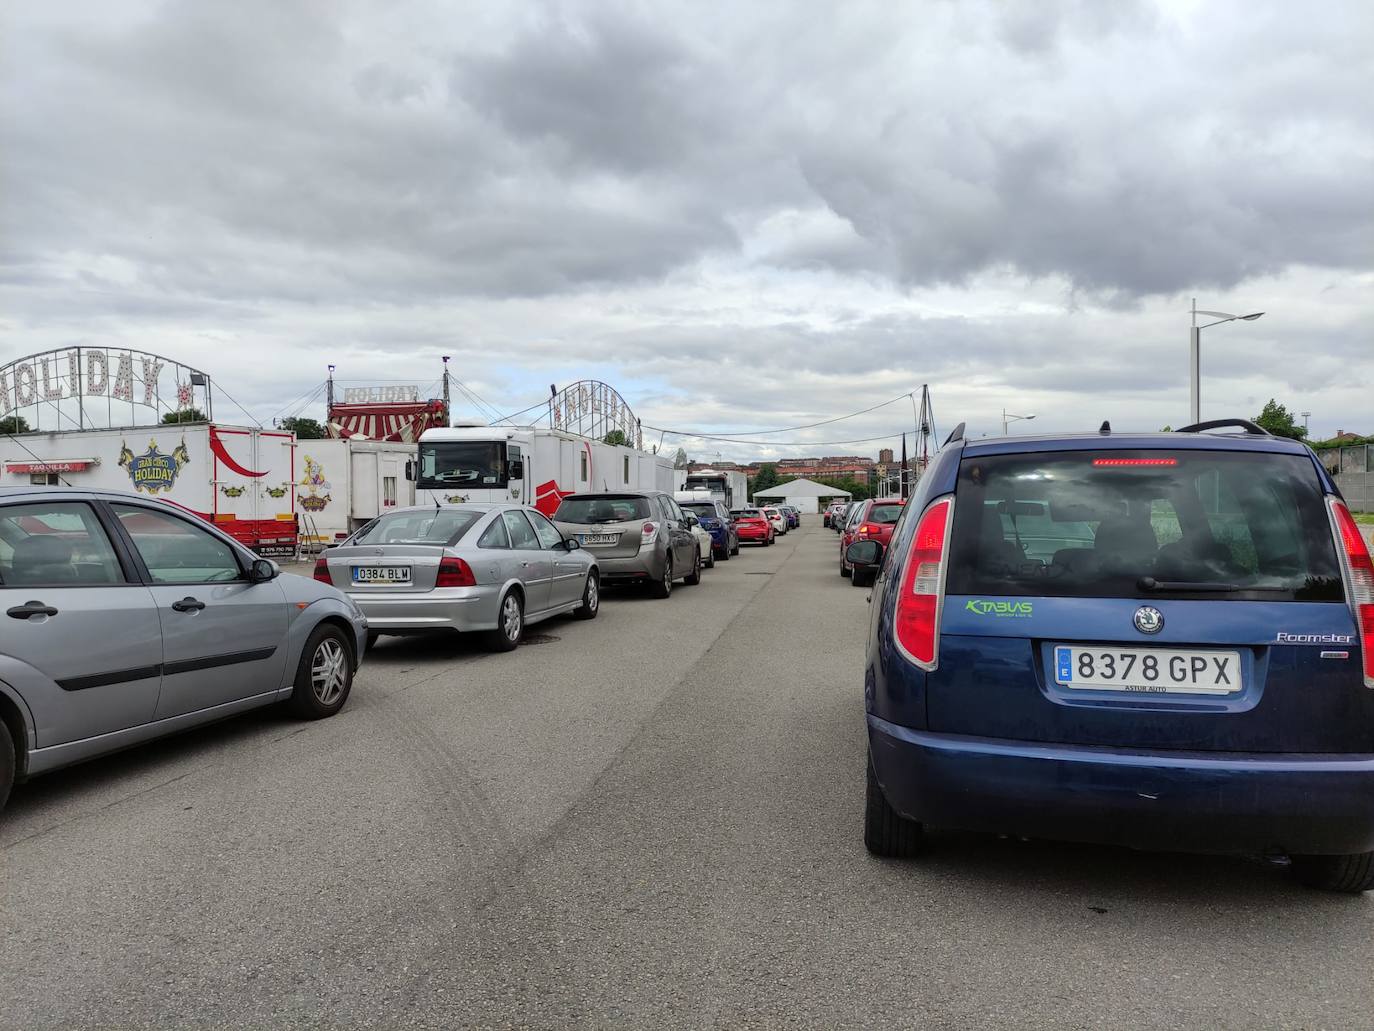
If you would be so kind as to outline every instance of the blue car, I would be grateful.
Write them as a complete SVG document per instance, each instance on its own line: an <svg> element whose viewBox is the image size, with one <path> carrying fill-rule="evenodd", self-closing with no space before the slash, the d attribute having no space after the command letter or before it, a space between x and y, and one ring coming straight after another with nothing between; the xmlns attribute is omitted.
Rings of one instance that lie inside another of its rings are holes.
<svg viewBox="0 0 1374 1031"><path fill-rule="evenodd" d="M726 506L721 502L713 500L679 500L679 506L685 511L691 512L697 516L702 528L712 536L714 558L722 560L726 560L739 553L739 540L734 520Z"/></svg>
<svg viewBox="0 0 1374 1031"><path fill-rule="evenodd" d="M865 844L877 856L906 857L918 853L926 826L1171 850L1288 855L1294 876L1315 887L1356 893L1374 888L1374 564L1339 491L1309 448L1241 420L1220 420L1169 433L1117 435L1107 425L1092 435L964 441L958 429L921 480L886 549L872 540L852 544L847 560L877 572L864 680L868 738Z"/></svg>

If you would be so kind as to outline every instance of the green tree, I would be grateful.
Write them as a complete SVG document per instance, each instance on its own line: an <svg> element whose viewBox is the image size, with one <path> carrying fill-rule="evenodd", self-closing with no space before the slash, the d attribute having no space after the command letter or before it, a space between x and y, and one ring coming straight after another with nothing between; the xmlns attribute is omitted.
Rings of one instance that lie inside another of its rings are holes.
<svg viewBox="0 0 1374 1031"><path fill-rule="evenodd" d="M0 434L12 434L25 433L30 431L30 427L26 420L20 415L11 415L0 420Z"/></svg>
<svg viewBox="0 0 1374 1031"><path fill-rule="evenodd" d="M176 424L208 421L206 416L198 408L190 407L165 413L161 421L165 424Z"/></svg>
<svg viewBox="0 0 1374 1031"><path fill-rule="evenodd" d="M1262 411L1254 420L1258 425L1274 435L1297 440L1303 440L1308 432L1305 428L1296 424L1293 414L1283 405L1271 398L1264 406Z"/></svg>
<svg viewBox="0 0 1374 1031"><path fill-rule="evenodd" d="M603 442L609 445L629 446L629 441L623 430L615 429L605 435Z"/></svg>
<svg viewBox="0 0 1374 1031"><path fill-rule="evenodd" d="M857 480L848 478L822 478L817 478L817 481L851 493L852 500L864 500L873 496L873 487Z"/></svg>
<svg viewBox="0 0 1374 1031"><path fill-rule="evenodd" d="M751 498L757 491L769 489L777 485L780 481L775 463L765 463L760 466L757 474L753 477L748 478L747 491Z"/></svg>
<svg viewBox="0 0 1374 1031"><path fill-rule="evenodd" d="M297 417L291 417L280 420L280 428L293 432L298 440L317 439L324 439L327 435L325 427L318 421L313 419Z"/></svg>

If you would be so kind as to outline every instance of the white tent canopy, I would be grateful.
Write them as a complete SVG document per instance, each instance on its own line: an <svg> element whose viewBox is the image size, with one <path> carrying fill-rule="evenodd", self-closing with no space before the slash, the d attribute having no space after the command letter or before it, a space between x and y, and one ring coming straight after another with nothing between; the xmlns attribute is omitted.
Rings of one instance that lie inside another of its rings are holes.
<svg viewBox="0 0 1374 1031"><path fill-rule="evenodd" d="M805 478L797 478L766 489L755 491L753 497L756 502L761 499L772 500L780 500L785 504L798 508L802 512L816 513L819 509L819 499L847 499L852 497L851 493L835 486L821 483Z"/></svg>

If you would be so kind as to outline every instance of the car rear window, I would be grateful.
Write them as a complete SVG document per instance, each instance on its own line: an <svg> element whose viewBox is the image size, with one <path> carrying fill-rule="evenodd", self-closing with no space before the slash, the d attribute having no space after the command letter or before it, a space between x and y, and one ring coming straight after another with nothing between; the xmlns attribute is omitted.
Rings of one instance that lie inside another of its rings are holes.
<svg viewBox="0 0 1374 1031"><path fill-rule="evenodd" d="M896 523L900 517L904 506L896 504L875 504L872 508L865 521L873 523L890 525Z"/></svg>
<svg viewBox="0 0 1374 1031"><path fill-rule="evenodd" d="M681 503L680 507L701 517L718 518L718 514L713 504L693 503Z"/></svg>
<svg viewBox="0 0 1374 1031"><path fill-rule="evenodd" d="M609 495L603 496L567 498L561 502L554 516L556 521L584 524L593 524L619 522L651 518L648 500L641 496L622 496Z"/></svg>
<svg viewBox="0 0 1374 1031"><path fill-rule="evenodd" d="M485 512L461 508L435 508L435 509L409 510L385 514L363 528L353 540L353 544L372 545L395 544L447 544L456 542Z"/></svg>
<svg viewBox="0 0 1374 1031"><path fill-rule="evenodd" d="M1323 493L1311 462L1303 456L1236 452L1146 452L1141 451L1007 455L967 459L960 465L947 592L962 595L1165 598L1259 600L1342 601L1343 589Z"/></svg>

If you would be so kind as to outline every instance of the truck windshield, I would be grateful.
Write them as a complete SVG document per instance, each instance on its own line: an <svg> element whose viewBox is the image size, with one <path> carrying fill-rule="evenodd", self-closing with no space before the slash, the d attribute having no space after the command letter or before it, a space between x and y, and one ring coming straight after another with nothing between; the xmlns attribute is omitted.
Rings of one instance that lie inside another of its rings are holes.
<svg viewBox="0 0 1374 1031"><path fill-rule="evenodd" d="M479 487L505 487L507 482L504 441L435 441L419 443L420 468L417 483L418 488L438 489L456 486Z"/></svg>

